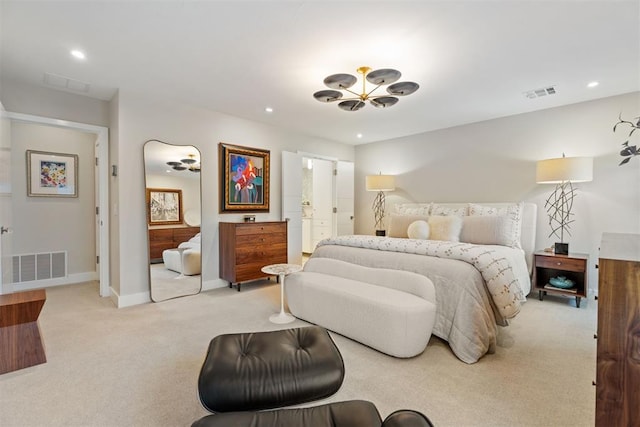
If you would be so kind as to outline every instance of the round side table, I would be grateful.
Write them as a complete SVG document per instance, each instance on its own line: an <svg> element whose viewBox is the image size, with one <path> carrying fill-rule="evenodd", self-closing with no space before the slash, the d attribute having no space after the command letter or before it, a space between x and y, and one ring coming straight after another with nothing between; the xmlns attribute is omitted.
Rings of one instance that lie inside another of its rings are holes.
<svg viewBox="0 0 640 427"><path fill-rule="evenodd" d="M270 275L278 275L281 288L280 303L280 312L270 316L269 320L273 323L281 324L293 322L296 318L290 314L285 312L284 307L284 286L285 276L302 270L302 266L295 264L274 264L272 265L268 265L262 268L261 271Z"/></svg>

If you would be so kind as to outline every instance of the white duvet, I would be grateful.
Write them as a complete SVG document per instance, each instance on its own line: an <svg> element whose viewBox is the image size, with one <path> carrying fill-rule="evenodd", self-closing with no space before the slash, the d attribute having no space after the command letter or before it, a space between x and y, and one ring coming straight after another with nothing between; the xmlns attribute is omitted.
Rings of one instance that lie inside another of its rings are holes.
<svg viewBox="0 0 640 427"><path fill-rule="evenodd" d="M321 241L313 254L314 257L329 257L371 267L388 268L412 271L429 277L434 282L437 298L437 316L433 334L448 341L451 348L460 359L468 363L474 363L487 352L492 352L496 346L497 324L506 325L508 319L516 316L530 289L530 281L523 250L500 246L487 246L453 242L365 236L340 236Z"/></svg>

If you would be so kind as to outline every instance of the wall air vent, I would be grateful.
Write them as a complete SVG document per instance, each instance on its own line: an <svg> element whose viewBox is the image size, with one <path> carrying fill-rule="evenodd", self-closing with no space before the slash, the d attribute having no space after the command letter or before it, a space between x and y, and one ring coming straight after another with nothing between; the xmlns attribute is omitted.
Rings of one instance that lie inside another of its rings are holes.
<svg viewBox="0 0 640 427"><path fill-rule="evenodd" d="M90 84L77 80L62 76L49 73L44 73L44 83L49 86L59 89L74 91L75 92L88 93L91 86Z"/></svg>
<svg viewBox="0 0 640 427"><path fill-rule="evenodd" d="M549 95L553 95L556 94L556 90L555 86L548 86L546 87L537 89L524 92L524 94L527 98L532 99L541 97Z"/></svg>
<svg viewBox="0 0 640 427"><path fill-rule="evenodd" d="M67 277L67 251L61 251L55 252L13 255L13 283L25 282L66 277Z"/></svg>

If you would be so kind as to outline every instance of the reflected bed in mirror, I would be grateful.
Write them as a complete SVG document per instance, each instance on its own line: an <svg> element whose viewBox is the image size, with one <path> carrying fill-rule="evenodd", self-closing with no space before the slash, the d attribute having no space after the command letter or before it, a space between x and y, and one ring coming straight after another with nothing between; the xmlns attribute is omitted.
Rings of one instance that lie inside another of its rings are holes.
<svg viewBox="0 0 640 427"><path fill-rule="evenodd" d="M156 140L150 140L145 143L143 151L145 174L146 212L148 228L149 264L149 280L151 299L156 302L199 293L201 289L201 240L200 227L201 205L200 154L196 147L175 145Z"/></svg>

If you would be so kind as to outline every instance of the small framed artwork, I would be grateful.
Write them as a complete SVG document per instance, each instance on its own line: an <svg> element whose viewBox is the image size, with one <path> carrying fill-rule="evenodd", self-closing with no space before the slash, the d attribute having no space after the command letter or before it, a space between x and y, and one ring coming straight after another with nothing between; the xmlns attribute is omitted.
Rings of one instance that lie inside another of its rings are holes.
<svg viewBox="0 0 640 427"><path fill-rule="evenodd" d="M220 182L221 186L220 193L221 197L220 206L220 213L260 211L269 211L269 193L270 151L219 143L219 168L221 172Z"/></svg>
<svg viewBox="0 0 640 427"><path fill-rule="evenodd" d="M32 150L26 150L27 162L27 195L30 197L78 197L78 155L74 154L55 153Z"/></svg>
<svg viewBox="0 0 640 427"><path fill-rule="evenodd" d="M147 217L149 225L159 225L182 224L183 220L182 190L178 189L169 189L147 188L146 193Z"/></svg>

